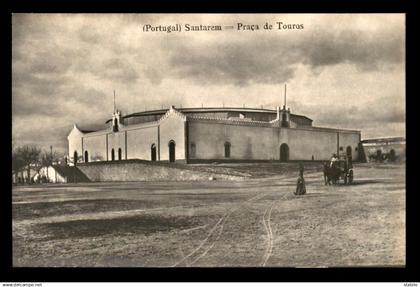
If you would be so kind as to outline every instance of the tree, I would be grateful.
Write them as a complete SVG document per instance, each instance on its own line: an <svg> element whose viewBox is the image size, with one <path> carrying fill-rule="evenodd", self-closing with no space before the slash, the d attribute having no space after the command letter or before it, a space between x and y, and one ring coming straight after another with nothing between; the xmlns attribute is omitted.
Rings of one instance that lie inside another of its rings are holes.
<svg viewBox="0 0 420 287"><path fill-rule="evenodd" d="M14 161L14 166L11 168L15 168L19 170L26 167L27 171L27 177L29 181L30 179L30 170L31 166L35 166L39 164L41 151L38 147L30 145L26 145L24 146L18 147L12 155L12 166Z"/></svg>
<svg viewBox="0 0 420 287"><path fill-rule="evenodd" d="M54 151L53 153L45 151L40 155L40 161L41 167L46 166L52 165L53 163L57 163L63 156L57 152Z"/></svg>
<svg viewBox="0 0 420 287"><path fill-rule="evenodd" d="M18 173L22 171L22 170L25 166L25 164L18 150L14 149L12 152L12 172L17 175Z"/></svg>
<svg viewBox="0 0 420 287"><path fill-rule="evenodd" d="M53 152L43 151L40 157L39 163L40 163L37 169L38 174L42 168L45 167L47 168L47 181L49 181L48 168L48 167L53 165L55 162L55 164L59 163L61 158L63 158L63 156L57 152L55 151Z"/></svg>

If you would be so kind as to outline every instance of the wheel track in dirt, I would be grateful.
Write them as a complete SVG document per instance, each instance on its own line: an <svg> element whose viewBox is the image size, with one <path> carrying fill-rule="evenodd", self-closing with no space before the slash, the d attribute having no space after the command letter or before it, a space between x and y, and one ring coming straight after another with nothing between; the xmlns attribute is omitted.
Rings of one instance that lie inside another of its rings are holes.
<svg viewBox="0 0 420 287"><path fill-rule="evenodd" d="M266 196L268 194L264 194L258 193L257 195L243 202L238 206L227 213L225 213L219 226L218 227L219 232L217 233L217 237L213 240L212 244L206 249L197 257L188 265L190 266L206 255L214 246L221 236L224 228L224 225L227 220L233 212L234 212L246 203L256 200L260 199Z"/></svg>
<svg viewBox="0 0 420 287"><path fill-rule="evenodd" d="M271 216L273 208L277 203L279 201L285 198L288 194L287 191L280 199L276 200L270 205L265 209L263 216L263 224L266 231L267 242L267 246L262 260L261 266L265 267L268 260L271 257L273 248L273 243L274 239L272 230L271 225Z"/></svg>
<svg viewBox="0 0 420 287"><path fill-rule="evenodd" d="M198 247L185 256L179 261L170 267L176 267L185 262L188 267L195 263L200 259L204 257L214 246L221 236L223 231L225 222L226 222L230 215L238 209L245 204L255 200L261 199L267 195L266 193L258 193L258 194L245 201L241 203L237 206L229 211L223 214L216 224L211 228L205 239L202 240ZM217 234L214 240L210 241L213 234ZM193 258L190 263L186 263L188 258ZM202 251L199 253L197 252Z"/></svg>
<svg viewBox="0 0 420 287"><path fill-rule="evenodd" d="M204 257L215 245L220 238L222 234L224 227L225 223L232 213L239 209L243 205L252 201L258 200L276 191L271 190L267 192L259 192L254 196L242 202L234 208L227 212L222 215L218 221L210 230L206 237L200 243L197 248L192 251L170 267L176 267L184 263L189 267L194 264L200 259ZM218 234L211 242L210 238L215 234ZM281 199L283 199L289 192L285 192L285 193ZM188 264L187 260L190 258L194 258ZM282 177L282 179L286 179L289 177ZM280 178L276 178L277 180ZM199 253L197 252L202 251ZM271 217L271 211L270 214ZM270 228L271 231L271 225Z"/></svg>

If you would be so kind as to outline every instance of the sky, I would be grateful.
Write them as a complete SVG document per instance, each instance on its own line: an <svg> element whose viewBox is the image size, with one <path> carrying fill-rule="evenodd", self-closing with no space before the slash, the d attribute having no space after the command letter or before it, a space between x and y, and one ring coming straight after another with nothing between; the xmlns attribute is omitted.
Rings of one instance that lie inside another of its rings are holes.
<svg viewBox="0 0 420 287"><path fill-rule="evenodd" d="M312 119L314 126L342 128L361 130L362 139L376 137L405 136L405 14L91 14L12 14L12 145L32 144L48 150L51 144L57 152L67 153L67 136L75 123L82 129L101 129L113 113L113 93L116 92L116 105L123 115L135 112L158 109L172 105L176 107L260 107L273 109L284 104L284 85L287 84L287 104L292 113L304 115ZM181 32L144 31L143 27L148 24L154 27L181 24ZM221 25L223 31L185 31L184 25ZM277 22L300 25L301 29L278 29ZM258 25L259 30L237 30L238 23L245 25ZM262 29L265 23L273 25L271 30ZM234 29L223 29L231 25Z"/></svg>

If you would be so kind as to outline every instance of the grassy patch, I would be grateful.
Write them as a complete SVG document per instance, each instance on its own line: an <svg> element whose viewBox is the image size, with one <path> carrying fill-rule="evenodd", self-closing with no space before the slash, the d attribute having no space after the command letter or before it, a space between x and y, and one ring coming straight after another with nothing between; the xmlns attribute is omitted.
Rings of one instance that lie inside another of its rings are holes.
<svg viewBox="0 0 420 287"><path fill-rule="evenodd" d="M42 234L47 234L46 240L76 238L97 237L109 234L116 235L123 235L134 234L149 235L158 232L168 232L175 229L184 229L194 227L200 225L200 219L196 217L168 217L149 215L139 215L135 216L119 218L103 219L77 220L73 221L39 224L36 231Z"/></svg>
<svg viewBox="0 0 420 287"><path fill-rule="evenodd" d="M120 210L126 210L146 208L150 208L160 205L152 200L133 200L111 199L84 199L82 200L74 200L50 202L40 202L17 204L13 204L13 219L17 220L39 218L49 216L57 216L65 214L70 214L87 213Z"/></svg>

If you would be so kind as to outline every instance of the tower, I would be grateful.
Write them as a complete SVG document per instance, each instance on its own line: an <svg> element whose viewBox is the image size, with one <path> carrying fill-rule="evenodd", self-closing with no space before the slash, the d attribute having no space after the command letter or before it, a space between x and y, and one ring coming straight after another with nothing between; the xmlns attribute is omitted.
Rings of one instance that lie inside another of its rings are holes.
<svg viewBox="0 0 420 287"><path fill-rule="evenodd" d="M278 108L277 106L277 117L280 121L280 126L283 127L289 128L290 126L290 108L286 109L286 92L287 84L285 84L284 97L284 104L282 109L280 110L279 106Z"/></svg>
<svg viewBox="0 0 420 287"><path fill-rule="evenodd" d="M120 127L123 125L122 116L121 112L117 110L113 113L112 120L112 128L113 132L118 132Z"/></svg>
<svg viewBox="0 0 420 287"><path fill-rule="evenodd" d="M120 127L123 125L123 121L121 111L119 111L116 109L115 94L115 89L114 92L114 110L112 118L112 123L111 121L112 127L113 132L118 132Z"/></svg>

